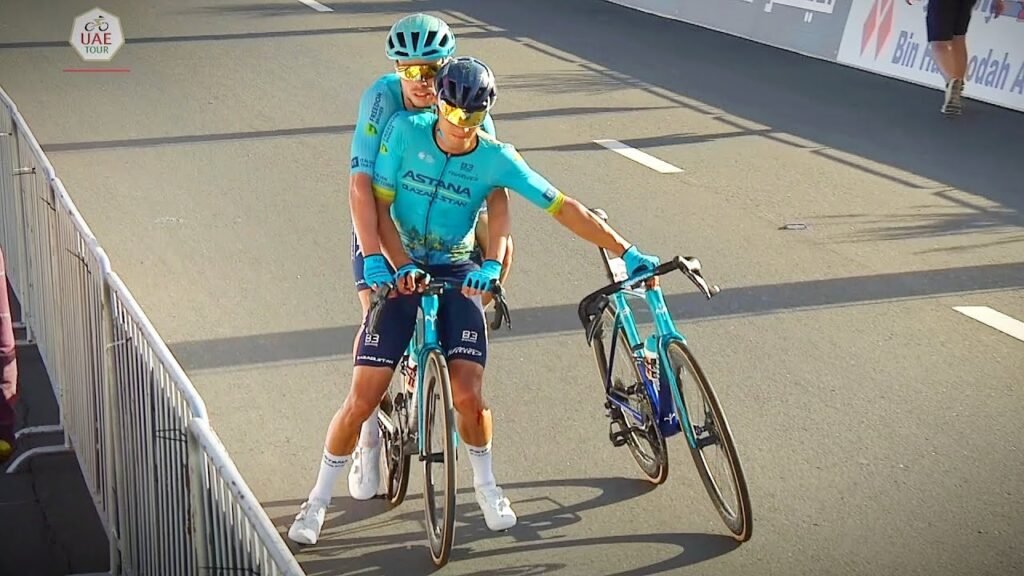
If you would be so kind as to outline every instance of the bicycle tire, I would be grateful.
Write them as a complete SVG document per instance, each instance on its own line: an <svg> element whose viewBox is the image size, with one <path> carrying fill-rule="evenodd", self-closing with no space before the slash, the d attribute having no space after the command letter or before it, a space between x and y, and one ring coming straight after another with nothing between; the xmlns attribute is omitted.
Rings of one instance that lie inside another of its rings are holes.
<svg viewBox="0 0 1024 576"><path fill-rule="evenodd" d="M424 509L432 562L439 567L444 566L449 560L454 539L454 530L456 495L456 461L454 432L455 428L454 410L450 379L445 358L436 350L431 350L427 356L423 368L424 402L426 402L424 413L424 443L427 453L424 461ZM434 417L438 407L435 396L439 384L440 390L440 429L443 433L442 452L444 462L445 500L443 504L442 519L438 522L433 512L436 498L433 487L431 436L435 429Z"/></svg>
<svg viewBox="0 0 1024 576"><path fill-rule="evenodd" d="M653 462L647 462L640 452L639 440L635 431L627 436L627 446L633 458L648 480L656 485L662 484L667 480L669 472L669 461L667 443L653 415L653 406L648 395L643 393L644 405L652 418L646 434L655 436L653 440L648 436L646 440L652 451ZM604 333L606 324L602 323L598 329L593 341L594 354L602 384L607 381L608 365L607 355L604 344ZM616 350L630 350L625 332L621 327L614 330L619 340ZM614 305L609 305L602 314L608 319L608 326L614 325ZM634 383L641 383L641 377L635 363L630 362L631 372L634 376ZM609 409L625 421L626 415L617 407L613 406Z"/></svg>
<svg viewBox="0 0 1024 576"><path fill-rule="evenodd" d="M749 540L752 534L752 516L749 492L745 476L735 445L734 438L718 397L689 347L681 341L671 341L665 350L669 366L675 376L675 384L684 405L676 405L677 410L686 414L686 401L680 378L676 357L673 352L678 350L678 356L695 379L710 411L718 438L725 450L738 500L738 514L729 514L729 506L724 500L715 479L711 473L701 447L690 447L691 454L705 488L721 518L737 541L742 542Z"/></svg>
<svg viewBox="0 0 1024 576"><path fill-rule="evenodd" d="M410 474L411 454L405 451L406 439L410 432L406 427L407 420L403 417L401 411L408 410L409 403L404 374L401 368L404 364L404 359L395 373L380 407L383 417L387 417L396 429L396 433L390 433L383 423L379 424L383 446L382 458L384 465L386 498L391 507L397 507L403 502L407 493ZM394 393L396 376L398 391Z"/></svg>

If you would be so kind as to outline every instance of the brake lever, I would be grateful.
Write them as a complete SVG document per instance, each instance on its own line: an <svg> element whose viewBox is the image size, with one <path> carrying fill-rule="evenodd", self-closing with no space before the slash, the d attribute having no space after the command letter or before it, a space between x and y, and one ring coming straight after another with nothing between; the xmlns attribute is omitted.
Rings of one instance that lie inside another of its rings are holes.
<svg viewBox="0 0 1024 576"><path fill-rule="evenodd" d="M596 305L593 307L594 311L586 331L586 339L588 346L592 346L593 339L596 335L597 329L600 325L600 321L604 311L610 303L610 299L606 296L602 296Z"/></svg>
<svg viewBox="0 0 1024 576"><path fill-rule="evenodd" d="M504 297L504 292L502 287L499 282L495 281L492 285L492 293L494 297L494 319L490 324L490 328L495 331L500 329L503 321L511 331L511 322L509 309L506 301Z"/></svg>
<svg viewBox="0 0 1024 576"><path fill-rule="evenodd" d="M384 284L373 295L368 313L366 324L366 332L370 334L377 334L376 329L382 305L388 298L393 287L389 284Z"/></svg>
<svg viewBox="0 0 1024 576"><path fill-rule="evenodd" d="M709 285L702 275L700 260L694 257L680 257L678 260L680 264L680 269L698 288L709 300L720 292L720 288L716 285Z"/></svg>

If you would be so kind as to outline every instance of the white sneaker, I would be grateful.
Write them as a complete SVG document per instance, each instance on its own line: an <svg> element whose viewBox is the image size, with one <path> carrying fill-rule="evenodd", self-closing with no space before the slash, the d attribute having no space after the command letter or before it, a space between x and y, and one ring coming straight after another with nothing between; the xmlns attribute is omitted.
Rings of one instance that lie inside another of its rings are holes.
<svg viewBox="0 0 1024 576"><path fill-rule="evenodd" d="M485 517L485 521L489 529L496 532L510 529L517 524L517 516L511 507L508 499L504 497L501 487L476 488L476 500Z"/></svg>
<svg viewBox="0 0 1024 576"><path fill-rule="evenodd" d="M376 496L380 483L380 465L381 441L375 447L357 447L353 453L350 471L348 478L350 496L357 500L370 500Z"/></svg>
<svg viewBox="0 0 1024 576"><path fill-rule="evenodd" d="M288 532L288 536L292 541L302 544L316 544L325 519L326 501L314 499L305 501L301 506L300 510Z"/></svg>

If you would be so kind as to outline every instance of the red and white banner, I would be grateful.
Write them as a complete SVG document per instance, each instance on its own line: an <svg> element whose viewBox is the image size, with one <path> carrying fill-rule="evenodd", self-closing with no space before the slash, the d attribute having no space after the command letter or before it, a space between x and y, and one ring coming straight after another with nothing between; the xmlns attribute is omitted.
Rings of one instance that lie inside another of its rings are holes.
<svg viewBox="0 0 1024 576"><path fill-rule="evenodd" d="M926 32L926 2L916 1L910 6L903 0L853 0L837 58L838 62L877 73L939 88L944 87L944 79L931 55ZM1006 1L1004 13L997 17L992 12L993 0L977 0L967 35L969 59L964 96L1024 112L1024 1Z"/></svg>

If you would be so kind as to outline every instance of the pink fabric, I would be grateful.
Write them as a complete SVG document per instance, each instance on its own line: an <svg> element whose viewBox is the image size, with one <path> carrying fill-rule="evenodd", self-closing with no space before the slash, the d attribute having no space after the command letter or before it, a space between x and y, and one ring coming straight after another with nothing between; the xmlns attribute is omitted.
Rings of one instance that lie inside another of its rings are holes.
<svg viewBox="0 0 1024 576"><path fill-rule="evenodd" d="M0 249L0 278L4 282L0 282L0 388L3 394L3 401L0 401L0 439L4 439L13 444L15 417L14 407L17 399L17 386L18 376L15 341L6 277L5 257Z"/></svg>

